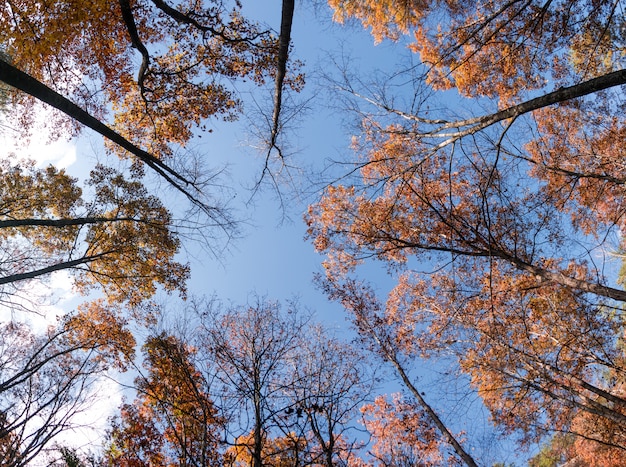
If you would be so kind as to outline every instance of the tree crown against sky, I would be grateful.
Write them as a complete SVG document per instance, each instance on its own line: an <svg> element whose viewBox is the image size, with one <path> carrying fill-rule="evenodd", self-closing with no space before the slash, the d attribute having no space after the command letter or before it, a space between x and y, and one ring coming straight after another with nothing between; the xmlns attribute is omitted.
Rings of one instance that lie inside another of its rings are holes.
<svg viewBox="0 0 626 467"><path fill-rule="evenodd" d="M354 173L328 188L306 216L315 247L327 256L321 287L349 311L363 344L388 363L406 389L401 399L378 399L364 409L372 436L372 462L403 464L418 459L435 465L452 452L449 462L480 464L482 460L470 450L472 433L460 434L430 390L425 393L411 371L422 357L455 361L458 374L483 401L499 434L516 436L527 446L559 429L577 440L563 449L571 459L611 459L624 450L623 349L621 304L626 298L607 253L612 248L621 254L623 214L623 36L622 2L390 2L330 1L338 20L356 18L373 31L375 40L402 40L421 62L368 87L349 66L334 84L359 112L363 130L354 138ZM187 145L194 129L212 115L232 119L241 108L229 82L238 78L261 82L274 74L279 48L276 36L219 3L167 3L162 1L94 3L84 7L70 2L37 3L11 1L2 5L7 27L1 36L11 63L114 127L117 133L159 160L176 160L176 147ZM95 172L93 205L63 172L19 169L14 178L60 193L58 213L41 209L28 189L21 190L34 203L3 231L27 240L32 270L8 275L23 280L39 277L64 264L77 269L78 287L100 284L110 292L110 306L146 303L158 286L179 290L189 271L174 260L179 245L166 208L135 181L101 168ZM303 437L287 429L263 451L263 427L253 426L239 438L244 449L234 455L259 464L269 451L289 448L286 463L300 459ZM359 265L374 257L391 271L394 288L381 294L361 278ZM129 426L142 424L158 458L157 427L141 419L159 400L126 405ZM311 404L305 420L320 447L317 455L333 453L322 415ZM380 433L394 431L419 447L418 452L399 450ZM28 128L29 105L19 93L13 95ZM192 357L192 350L164 339L174 354ZM197 428L192 409L177 421ZM93 206L99 218L75 215ZM76 256L75 244L85 245L85 256ZM212 402L194 407L209 414ZM312 397L303 385L298 396ZM182 365L183 375L196 374ZM133 175L142 173L135 163Z"/></svg>
<svg viewBox="0 0 626 467"><path fill-rule="evenodd" d="M171 155L175 145L185 145L192 136L192 128L206 124L209 117L234 119L241 110L241 102L229 81L247 79L260 84L269 78L275 67L278 39L272 32L241 16L236 2L181 2L170 4L161 0L146 2L92 2L88 5L72 1L49 4L22 0L4 2L0 13L4 25L0 41L12 64L44 83L101 119L112 112L114 128L125 137L157 157ZM33 113L24 110L22 118L26 128ZM12 96L18 102L24 104L26 100L22 94Z"/></svg>
<svg viewBox="0 0 626 467"><path fill-rule="evenodd" d="M347 344L333 337L320 325L313 324L310 315L293 302L282 307L279 303L257 297L245 305L224 307L214 300L193 302L184 324L148 338L143 346L143 368L136 380L137 394L134 402L121 405L120 416L113 419L104 458L114 465L187 465L194 466L217 465L241 466L248 465L316 465L329 467L351 460L356 442L351 423L360 405L368 396L371 385L369 370L354 358L362 356Z"/></svg>
<svg viewBox="0 0 626 467"><path fill-rule="evenodd" d="M516 435L523 446L556 431L570 432L589 442L575 457L591 446L617 457L623 454L622 428L625 404L619 388L623 379L622 305L626 297L619 280L619 254L623 250L624 194L623 149L624 15L622 2L402 2L332 1L338 20L357 18L377 39L404 40L422 63L388 73L388 79L368 84L346 68L335 86L351 96L349 101L362 121L362 132L354 137L353 173L328 187L320 200L308 209L309 234L317 250L326 255L320 282L330 297L345 305L365 342L396 369L399 378L467 465L476 462L445 428L409 371L422 358L452 358L484 403L498 432ZM360 272L369 260L383 261L393 279L392 291L378 290ZM581 423L588 417L598 429L592 433Z"/></svg>
<svg viewBox="0 0 626 467"><path fill-rule="evenodd" d="M60 433L73 427L73 416L79 412L79 402L90 398L96 379L110 368L126 369L134 343L129 328L152 322L153 300L159 290L185 296L190 267L180 261L181 236L195 228L199 239L213 239L218 228L232 234L231 218L214 203L199 167L186 167L178 152L211 117L234 121L241 112L241 101L232 83L250 81L257 87L276 75L279 37L242 17L237 11L240 5L220 2L119 2L109 3L6 1L0 5L1 80L11 86L1 87L7 127L19 137L29 138L43 101L60 111L44 123L51 139L75 135L81 123L110 139L109 150L132 161L125 166L114 161L96 165L84 185L61 169L36 167L33 162L16 160L8 153L3 161L2 268L3 303L10 306L10 319L5 331L24 347L25 358L2 368L4 411L3 434L12 440L2 462L24 466ZM29 321L22 312L42 313L30 294L39 279L44 283L57 271L68 271L74 290L90 299L82 308L68 312L62 323L50 324L46 336L21 336L22 320ZM183 221L175 219L167 206L141 183L145 164L188 197L203 216L189 213ZM279 83L299 88L301 78L288 75ZM71 342L66 342L65 320L72 325ZM125 339L99 342L114 332ZM32 398L12 398L14 392L25 391ZM66 363L68 368L55 374L54 367ZM63 405L74 396L77 404ZM107 300L94 300L99 293ZM10 361L8 349L2 354Z"/></svg>

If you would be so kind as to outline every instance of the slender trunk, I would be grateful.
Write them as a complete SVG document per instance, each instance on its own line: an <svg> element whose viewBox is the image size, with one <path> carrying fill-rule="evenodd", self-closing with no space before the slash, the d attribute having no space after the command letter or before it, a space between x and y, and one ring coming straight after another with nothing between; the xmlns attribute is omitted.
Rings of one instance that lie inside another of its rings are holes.
<svg viewBox="0 0 626 467"><path fill-rule="evenodd" d="M78 226L129 221L130 222L141 222L146 223L147 221L142 219L127 217L82 217L80 218L43 219L27 218L29 219L6 219L0 220L0 229L4 228L27 227L33 226L56 227L61 228L71 226Z"/></svg>
<svg viewBox="0 0 626 467"><path fill-rule="evenodd" d="M288 55L291 38L291 33L294 10L294 0L283 0L282 5L281 26L279 40L279 47L277 61L277 69L275 82L274 99L274 107L272 119L271 141L270 148L275 146L279 130L280 114L282 103L282 93L288 59Z"/></svg>
<svg viewBox="0 0 626 467"><path fill-rule="evenodd" d="M254 436L253 465L253 467L262 467L262 452L263 444L262 421L262 416L261 401L262 397L259 371L255 367L254 374L254 409L255 413Z"/></svg>
<svg viewBox="0 0 626 467"><path fill-rule="evenodd" d="M451 138L441 143L438 147L444 146L465 136L477 133L482 130L502 121L520 116L536 110L573 99L586 96L607 89L626 84L626 69L622 69L567 87L562 87L556 90L494 113L474 118L443 123L433 131L418 133L418 136L427 137L446 137ZM413 119L409 114L406 118ZM420 120L415 118L416 122Z"/></svg>
<svg viewBox="0 0 626 467"><path fill-rule="evenodd" d="M431 406L428 404L414 385L399 362L393 350L389 346L387 342L383 342L376 333L376 329L371 326L368 321L368 332L378 346L382 353L383 357L393 365L405 386L412 394L442 435L445 441L449 443L457 454L465 463L469 467L478 467L471 455L467 453L460 443L450 431Z"/></svg>
<svg viewBox="0 0 626 467"><path fill-rule="evenodd" d="M406 373L403 368L395 357L386 353L388 359L393 365L407 388L417 400L448 443L452 446L455 451L468 467L478 467L473 458L467 453L459 442L449 430L437 414L425 400L417 389L413 384Z"/></svg>

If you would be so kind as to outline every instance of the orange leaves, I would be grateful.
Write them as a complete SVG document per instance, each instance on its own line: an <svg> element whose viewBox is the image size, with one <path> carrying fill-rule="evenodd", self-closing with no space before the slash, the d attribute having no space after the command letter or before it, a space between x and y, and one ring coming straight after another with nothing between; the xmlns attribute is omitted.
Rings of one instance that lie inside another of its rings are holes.
<svg viewBox="0 0 626 467"><path fill-rule="evenodd" d="M263 450L261 457L263 461L263 465L271 465L277 467L291 467L302 463L307 443L306 439L298 436L294 433L288 433L287 435L273 438L263 435ZM247 467L253 465L254 439L254 433L250 433L239 437L234 441L234 445L226 451L225 456L228 460L228 465L235 467Z"/></svg>
<svg viewBox="0 0 626 467"><path fill-rule="evenodd" d="M384 39L398 40L401 34L407 34L410 27L423 18L429 6L429 2L424 0L383 1L369 0L362 1L358 0L329 0L329 6L335 10L333 20L342 23L352 17L359 19L365 28L369 28L377 44Z"/></svg>
<svg viewBox="0 0 626 467"><path fill-rule="evenodd" d="M427 68L427 82L435 89L457 88L461 95L472 97L485 96L498 99L501 107L517 102L526 92L546 87L550 73L563 78L563 64L568 63L568 74L587 78L619 67L623 51L619 20L615 18L614 3L609 1L595 1L575 2L564 0L553 2L515 1L447 2L412 1L394 2L378 2L366 0L333 0L328 3L335 11L335 20L341 22L354 18L360 20L365 28L370 28L376 42L386 39L398 40L402 34L414 40L410 45L411 50L419 54L422 62Z"/></svg>
<svg viewBox="0 0 626 467"><path fill-rule="evenodd" d="M626 124L620 119L610 115L603 115L592 108L581 103L582 107L576 106L544 109L534 114L538 125L539 137L526 145L532 161L531 174L546 182L544 189L557 207L570 215L575 226L587 234L602 235L602 231L617 225L623 228L625 198L623 192L623 185L626 178L626 167L623 162L625 154L622 142L626 133Z"/></svg>
<svg viewBox="0 0 626 467"><path fill-rule="evenodd" d="M600 99L586 108L582 102L536 112L539 137L527 146L530 157L513 146L500 145L508 136L505 131L496 145L491 133L475 134L472 145L462 141L425 147L428 132L414 130L418 125L435 125L414 115L402 126L368 124L355 147L360 168L348 185L331 185L307 214L308 232L317 250L325 255L326 274L321 283L330 297L341 302L350 313L362 339L381 357L396 366L420 358L454 357L491 414L491 418L505 434L519 434L523 442L535 441L551 429L570 430L577 413L600 413L602 421L621 419L622 414L601 398L610 396L600 377L601 372L623 371L618 343L623 321L614 307L625 300L625 293L600 274L593 251L595 243L622 220L621 119L600 114L612 105ZM395 283L383 300L366 281L358 280L359 266L371 259L381 260Z"/></svg>
<svg viewBox="0 0 626 467"><path fill-rule="evenodd" d="M77 313L69 315L63 319L62 326L65 334L63 340L66 345L87 350L94 350L97 355L94 360L121 370L126 370L134 355L135 340L132 332L126 328L127 322L119 309L106 305L102 300L86 303L80 306Z"/></svg>
<svg viewBox="0 0 626 467"><path fill-rule="evenodd" d="M374 465L403 465L438 466L444 463L440 450L442 440L440 435L433 427L421 408L417 405L402 398L400 394L392 394L391 400L384 396L378 396L375 401L362 407L363 422L373 441L370 452L377 461ZM448 459L445 465L457 465L454 459Z"/></svg>
<svg viewBox="0 0 626 467"><path fill-rule="evenodd" d="M218 416L199 372L194 365L193 352L175 337L162 334L148 338L143 347L145 375L137 378L138 394L133 404L124 404L121 409L121 418L114 422L109 437L109 445L106 455L107 460L115 465L128 466L157 465L167 467L178 465L219 465L220 457L218 450L218 432L223 422Z"/></svg>
<svg viewBox="0 0 626 467"><path fill-rule="evenodd" d="M402 368L420 358L454 358L490 412L493 421L503 433L517 433L524 442L533 441L551 430L573 431L590 441L590 451L609 462L600 445L623 447L623 439L611 438L609 425L624 422L621 391L603 378L624 371L622 351L623 318L620 311L626 297L614 266L605 258L608 248L624 252L624 121L620 88L624 81L623 67L624 39L618 5L610 1L560 1L399 2L329 1L338 21L355 18L371 29L376 41L408 35L412 52L418 53L423 64L392 74L365 97L354 81L342 87L374 108L358 108L366 114L361 136L354 137L357 168L345 185L331 185L307 214L308 233L318 251L325 255L326 274L321 283L328 295L346 306L363 340L395 368L409 391L413 385ZM358 278L370 258L384 263L394 284L379 297L375 288ZM505 111L484 115L485 97L495 100ZM396 93L389 90L408 76L412 83ZM469 108L476 116L456 117ZM457 92L443 94L432 91L452 88ZM594 420L584 427L575 420Z"/></svg>
<svg viewBox="0 0 626 467"><path fill-rule="evenodd" d="M626 431L623 423L617 423L612 420L589 413L580 413L573 422L574 431L586 435L574 440L572 458L578 459L588 467L626 467L626 460L623 447L626 443ZM626 404L616 404L616 408L622 414L626 414Z"/></svg>

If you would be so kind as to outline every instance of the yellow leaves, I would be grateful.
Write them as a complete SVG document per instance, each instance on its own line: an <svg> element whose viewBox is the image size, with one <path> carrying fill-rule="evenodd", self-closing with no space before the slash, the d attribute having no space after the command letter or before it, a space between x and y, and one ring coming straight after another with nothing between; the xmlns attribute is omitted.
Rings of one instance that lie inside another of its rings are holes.
<svg viewBox="0 0 626 467"><path fill-rule="evenodd" d="M120 174L110 169L99 167L92 172L92 182L96 191L92 215L111 220L93 224L87 229L86 238L88 245L86 256L95 258L88 265L85 273L77 277L76 284L79 290L86 292L96 284L105 289L109 301L127 301L132 307L153 296L159 284L169 291L177 291L184 296L185 282L189 273L188 267L173 260L179 249L179 241L171 232L171 216L156 197L150 196L144 186L135 181L128 181Z"/></svg>
<svg viewBox="0 0 626 467"><path fill-rule="evenodd" d="M620 46L618 21L613 23L608 27L598 24L592 24L572 41L570 49L569 59L575 71L587 79L611 72L622 67L620 63L624 56L625 50L622 41Z"/></svg>

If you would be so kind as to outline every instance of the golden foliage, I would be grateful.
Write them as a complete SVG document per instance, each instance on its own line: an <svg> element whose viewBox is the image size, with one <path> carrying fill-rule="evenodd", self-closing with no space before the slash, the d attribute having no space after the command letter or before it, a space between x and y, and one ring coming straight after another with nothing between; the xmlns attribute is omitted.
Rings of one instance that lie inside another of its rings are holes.
<svg viewBox="0 0 626 467"><path fill-rule="evenodd" d="M124 17L121 5L126 2L62 0L43 2L36 0L10 0L0 5L0 40L13 64L102 119L112 109L115 130L156 157L172 156L172 145L185 145L192 136L192 130L214 116L233 120L242 109L235 91L226 84L229 80L251 80L260 84L274 71L277 48L277 38L241 16L237 2L231 6L221 2L187 0L171 6L167 2L140 0L129 2L131 18ZM14 103L23 105L20 118L23 128L28 129L32 120L32 101L21 95L14 94ZM141 55L141 66L137 66L138 51ZM71 127L73 123L65 121L65 127Z"/></svg>

